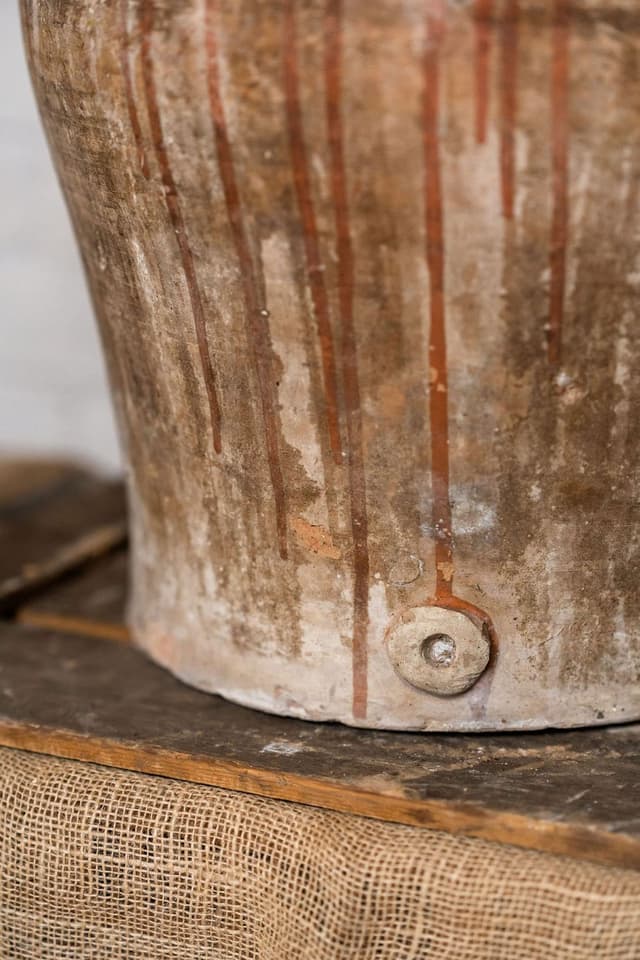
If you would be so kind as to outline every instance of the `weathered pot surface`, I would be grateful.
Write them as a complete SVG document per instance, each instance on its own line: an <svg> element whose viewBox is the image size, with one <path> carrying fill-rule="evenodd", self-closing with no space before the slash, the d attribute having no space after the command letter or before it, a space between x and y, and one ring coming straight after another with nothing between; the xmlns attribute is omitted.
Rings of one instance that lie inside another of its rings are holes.
<svg viewBox="0 0 640 960"><path fill-rule="evenodd" d="M22 0L26 43L37 97L80 244L104 343L129 471L133 563L131 621L136 641L155 659L191 684L263 710L372 727L427 730L517 729L599 723L640 718L639 466L640 356L638 289L640 282L640 11L635 0L475 0L216 0Z"/></svg>

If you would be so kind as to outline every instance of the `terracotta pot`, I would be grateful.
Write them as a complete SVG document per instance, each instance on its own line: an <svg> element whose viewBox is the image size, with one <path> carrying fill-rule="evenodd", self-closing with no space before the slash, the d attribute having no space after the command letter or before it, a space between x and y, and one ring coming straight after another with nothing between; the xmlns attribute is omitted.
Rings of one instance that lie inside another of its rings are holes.
<svg viewBox="0 0 640 960"><path fill-rule="evenodd" d="M635 0L476 0L240 0L23 0L25 36L37 96L80 245L101 329L128 463L133 551L132 627L140 647L187 682L264 710L366 726L434 730L514 729L599 723L640 717L639 465L640 105L640 14Z"/></svg>

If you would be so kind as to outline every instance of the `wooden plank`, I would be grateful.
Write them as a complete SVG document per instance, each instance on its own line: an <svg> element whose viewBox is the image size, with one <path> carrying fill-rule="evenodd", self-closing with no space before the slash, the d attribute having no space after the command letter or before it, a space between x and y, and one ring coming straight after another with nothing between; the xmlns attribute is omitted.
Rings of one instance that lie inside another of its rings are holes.
<svg viewBox="0 0 640 960"><path fill-rule="evenodd" d="M27 597L93 558L100 556L126 541L125 502L122 484L114 480L104 480L72 464L35 461L0 462L0 612L11 612Z"/></svg>
<svg viewBox="0 0 640 960"><path fill-rule="evenodd" d="M57 486L64 484L71 478L83 472L77 464L64 460L47 460L28 458L1 458L0 463L0 511L10 510L15 511L22 508L31 509L35 501L39 499L44 491L49 492Z"/></svg>
<svg viewBox="0 0 640 960"><path fill-rule="evenodd" d="M417 826L439 829L603 863L640 870L640 815L638 809L640 725L518 735L416 735L357 730L333 724L317 724L263 715L189 688L147 660L134 647L3 623L0 627L0 745L196 782Z"/></svg>
<svg viewBox="0 0 640 960"><path fill-rule="evenodd" d="M127 553L125 549L119 549L97 559L80 570L29 599L27 603L16 612L16 619L23 624L80 635L100 637L118 642L129 642L129 632L123 623L127 589Z"/></svg>

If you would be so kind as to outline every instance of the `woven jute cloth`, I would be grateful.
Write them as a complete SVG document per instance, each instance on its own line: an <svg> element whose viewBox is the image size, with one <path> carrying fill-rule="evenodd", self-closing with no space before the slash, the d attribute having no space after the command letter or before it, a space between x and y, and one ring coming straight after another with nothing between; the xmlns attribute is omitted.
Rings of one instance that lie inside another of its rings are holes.
<svg viewBox="0 0 640 960"><path fill-rule="evenodd" d="M470 839L160 778L4 749L0 751L0 807L1 957L24 960L89 958L155 960L388 960L451 958L458 960L579 960L636 960L640 955L640 876L635 873Z"/></svg>

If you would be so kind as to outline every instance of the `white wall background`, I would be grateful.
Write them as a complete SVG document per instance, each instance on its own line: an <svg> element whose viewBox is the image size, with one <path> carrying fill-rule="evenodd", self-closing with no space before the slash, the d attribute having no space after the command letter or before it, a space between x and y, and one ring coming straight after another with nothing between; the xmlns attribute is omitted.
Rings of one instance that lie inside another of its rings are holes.
<svg viewBox="0 0 640 960"><path fill-rule="evenodd" d="M64 454L73 456L110 470L118 466L119 457L96 329L68 219L41 129L24 60L17 0L0 0L0 171L0 395L0 454Z"/></svg>

